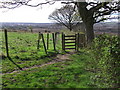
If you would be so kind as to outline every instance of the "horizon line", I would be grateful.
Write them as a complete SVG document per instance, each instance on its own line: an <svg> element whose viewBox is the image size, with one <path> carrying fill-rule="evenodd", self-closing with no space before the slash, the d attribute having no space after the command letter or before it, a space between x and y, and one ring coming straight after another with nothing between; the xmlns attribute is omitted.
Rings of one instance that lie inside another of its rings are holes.
<svg viewBox="0 0 120 90"><path fill-rule="evenodd" d="M54 23L52 22L0 22L1 23Z"/></svg>
<svg viewBox="0 0 120 90"><path fill-rule="evenodd" d="M30 23L51 23L56 24L52 22L0 22L1 24L4 23L27 23L25 24ZM99 22L102 23L110 23L108 22L113 23L120 23L116 21L110 22L111 21L107 22ZM97 24L96 22L95 24Z"/></svg>

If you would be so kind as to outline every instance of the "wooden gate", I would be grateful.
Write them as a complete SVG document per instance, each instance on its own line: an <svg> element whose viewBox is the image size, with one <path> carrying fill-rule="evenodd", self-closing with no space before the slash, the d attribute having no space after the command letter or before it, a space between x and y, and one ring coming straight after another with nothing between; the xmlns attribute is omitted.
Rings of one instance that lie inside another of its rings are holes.
<svg viewBox="0 0 120 90"><path fill-rule="evenodd" d="M62 50L65 50L63 51L71 49L78 51L79 47L79 33L77 34L72 35L74 34L71 35L65 35L63 32L62 35Z"/></svg>

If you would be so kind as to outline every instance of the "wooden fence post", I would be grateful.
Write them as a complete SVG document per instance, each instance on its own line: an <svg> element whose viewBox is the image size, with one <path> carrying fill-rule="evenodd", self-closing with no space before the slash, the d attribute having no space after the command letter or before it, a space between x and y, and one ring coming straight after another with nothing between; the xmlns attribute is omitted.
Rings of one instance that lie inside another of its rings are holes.
<svg viewBox="0 0 120 90"><path fill-rule="evenodd" d="M55 52L56 50L55 39L54 33L52 33L53 41L53 45Z"/></svg>
<svg viewBox="0 0 120 90"><path fill-rule="evenodd" d="M40 43L39 45L40 41L41 35L39 31L38 38L38 42L37 49L39 49L39 47Z"/></svg>
<svg viewBox="0 0 120 90"><path fill-rule="evenodd" d="M44 47L45 52L47 55L47 51L45 43L43 34L41 34L42 39Z"/></svg>
<svg viewBox="0 0 120 90"><path fill-rule="evenodd" d="M79 32L77 35L77 51L79 51Z"/></svg>
<svg viewBox="0 0 120 90"><path fill-rule="evenodd" d="M57 32L55 32L55 45L57 42Z"/></svg>
<svg viewBox="0 0 120 90"><path fill-rule="evenodd" d="M49 33L47 33L47 51L49 48Z"/></svg>
<svg viewBox="0 0 120 90"><path fill-rule="evenodd" d="M4 30L5 35L5 39L6 51L7 57L9 57L9 53L8 44L8 40L7 29Z"/></svg>
<svg viewBox="0 0 120 90"><path fill-rule="evenodd" d="M75 50L77 50L77 34L75 34Z"/></svg>
<svg viewBox="0 0 120 90"><path fill-rule="evenodd" d="M63 32L62 33L62 50L65 50L65 36Z"/></svg>

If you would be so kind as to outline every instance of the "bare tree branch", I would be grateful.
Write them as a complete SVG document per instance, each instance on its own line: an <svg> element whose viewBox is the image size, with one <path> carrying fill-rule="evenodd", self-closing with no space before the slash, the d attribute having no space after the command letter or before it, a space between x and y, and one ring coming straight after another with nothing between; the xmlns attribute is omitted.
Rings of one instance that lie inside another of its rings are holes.
<svg viewBox="0 0 120 90"><path fill-rule="evenodd" d="M11 1L0 1L0 8L4 8L13 9L19 7L23 5L32 7L36 7L46 4L50 4L50 5L55 3L55 1L51 1L53 0L49 1L46 0L45 2L39 3L35 5L31 4L28 3L33 0L23 0L19 1L17 0L13 0Z"/></svg>
<svg viewBox="0 0 120 90"><path fill-rule="evenodd" d="M53 20L63 25L69 29L72 30L73 27L77 24L76 21L79 21L77 20L78 18L75 20L74 15L75 17L76 10L75 12L75 7L74 7L71 5L67 5L63 7L54 11L50 16L49 14L49 19ZM80 21L80 18L79 20Z"/></svg>

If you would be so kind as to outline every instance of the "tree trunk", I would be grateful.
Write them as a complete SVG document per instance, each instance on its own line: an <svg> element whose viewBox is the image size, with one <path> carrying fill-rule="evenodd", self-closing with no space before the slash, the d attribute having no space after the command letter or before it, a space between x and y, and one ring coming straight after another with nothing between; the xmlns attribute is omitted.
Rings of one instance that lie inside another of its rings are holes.
<svg viewBox="0 0 120 90"><path fill-rule="evenodd" d="M72 30L72 28L70 24L68 28L71 32Z"/></svg>
<svg viewBox="0 0 120 90"><path fill-rule="evenodd" d="M70 26L69 30L70 28L70 31L72 31L72 27Z"/></svg>
<svg viewBox="0 0 120 90"><path fill-rule="evenodd" d="M93 29L94 21L94 17L93 19L94 12L90 11L86 8L87 3L85 2L77 2L76 4L80 15L82 19L84 24L85 24L86 30L87 42L88 44L92 42L94 38L94 33Z"/></svg>
<svg viewBox="0 0 120 90"><path fill-rule="evenodd" d="M87 42L87 43L91 43L93 41L94 37L94 36L93 23L92 22L89 22L85 23L86 30Z"/></svg>

